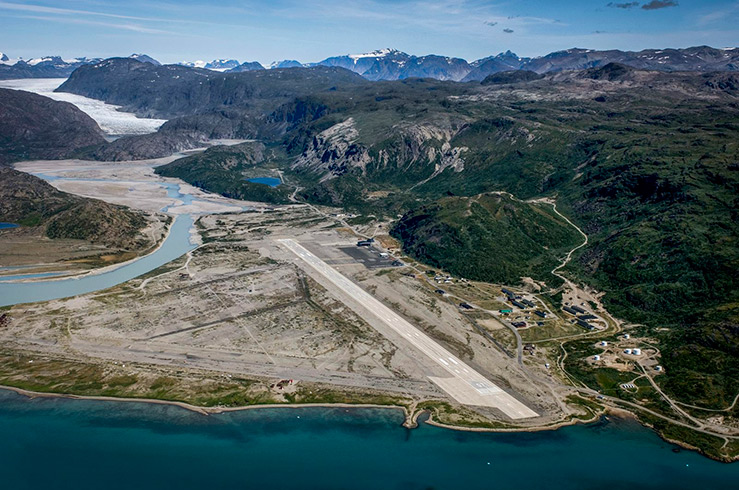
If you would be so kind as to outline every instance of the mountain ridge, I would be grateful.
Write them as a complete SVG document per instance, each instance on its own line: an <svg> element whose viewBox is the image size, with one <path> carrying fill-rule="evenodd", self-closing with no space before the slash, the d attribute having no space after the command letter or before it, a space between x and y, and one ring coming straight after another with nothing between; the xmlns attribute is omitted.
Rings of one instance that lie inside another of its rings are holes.
<svg viewBox="0 0 739 490"><path fill-rule="evenodd" d="M102 131L94 120L71 103L58 101L39 95L19 90L0 89L0 162L0 166L19 160L39 158L57 158L68 157L81 148L105 143Z"/></svg>
<svg viewBox="0 0 739 490"><path fill-rule="evenodd" d="M184 61L174 64L195 68L200 68L218 72L239 72L266 69L323 66L341 67L359 74L369 80L394 80L410 78L431 78L464 82L484 80L490 74L521 69L541 74L556 71L579 70L601 66L614 62L642 69L662 71L739 71L739 47L715 48L708 46L695 46L686 48L645 49L640 51L600 50L573 48L553 52L539 57L520 57L509 50L472 61L461 58L431 54L416 56L391 48L385 48L365 53L332 56L317 62L303 63L296 60L275 61L266 67L255 61L241 63L235 59L215 59L211 61ZM79 58L67 60L54 56L29 60L13 60L3 53L4 59L0 59L0 79L23 78L57 78L68 77L79 66L101 62L100 58ZM158 61L145 54L132 54L131 58L159 65Z"/></svg>

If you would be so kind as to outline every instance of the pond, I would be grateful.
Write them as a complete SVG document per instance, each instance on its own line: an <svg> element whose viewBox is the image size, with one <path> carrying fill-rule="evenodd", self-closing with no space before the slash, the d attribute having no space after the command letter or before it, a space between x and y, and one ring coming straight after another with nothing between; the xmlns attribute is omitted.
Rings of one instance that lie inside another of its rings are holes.
<svg viewBox="0 0 739 490"><path fill-rule="evenodd" d="M278 186L282 183L279 178L267 177L259 177L255 178L250 178L246 179L248 182L267 185L274 188Z"/></svg>

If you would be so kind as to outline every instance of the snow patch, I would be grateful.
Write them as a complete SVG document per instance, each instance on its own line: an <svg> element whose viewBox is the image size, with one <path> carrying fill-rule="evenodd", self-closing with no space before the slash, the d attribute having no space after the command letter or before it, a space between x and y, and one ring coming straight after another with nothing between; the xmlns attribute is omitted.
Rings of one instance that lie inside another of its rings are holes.
<svg viewBox="0 0 739 490"><path fill-rule="evenodd" d="M49 57L45 57L43 58L35 58L28 61L27 64L33 66L37 65L43 62L53 61L53 58Z"/></svg>
<svg viewBox="0 0 739 490"><path fill-rule="evenodd" d="M376 50L368 53L358 54L351 54L347 56L356 61L363 58L379 58L387 56L391 54L399 53L396 49L387 48Z"/></svg>

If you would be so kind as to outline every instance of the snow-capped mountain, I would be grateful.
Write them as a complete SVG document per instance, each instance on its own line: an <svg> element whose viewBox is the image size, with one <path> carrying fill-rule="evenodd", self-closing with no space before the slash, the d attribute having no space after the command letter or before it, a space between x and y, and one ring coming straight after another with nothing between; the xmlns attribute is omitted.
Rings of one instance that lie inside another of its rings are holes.
<svg viewBox="0 0 739 490"><path fill-rule="evenodd" d="M240 66L239 61L234 59L216 59L209 62L203 60L189 61L184 61L177 64L194 68L200 68L223 72L228 71Z"/></svg>
<svg viewBox="0 0 739 490"><path fill-rule="evenodd" d="M402 67L408 60L411 56L394 49L386 48L367 53L359 54L353 54L331 57L317 63L317 65L330 66L336 66L347 69L364 76L368 72L372 70L376 72L380 71L381 67L387 67L395 65L398 68ZM376 67L374 65L381 65Z"/></svg>
<svg viewBox="0 0 739 490"><path fill-rule="evenodd" d="M461 80L472 70L466 60L454 58L432 55L418 57L393 49L387 48L367 53L346 55L328 58L316 64L327 66L337 66L351 70L371 80L392 80L416 77L436 78L442 80Z"/></svg>
<svg viewBox="0 0 739 490"><path fill-rule="evenodd" d="M35 58L24 60L20 58L16 60L11 59L4 55L5 59L0 62L0 79L44 78L67 78L77 67L87 64L99 62L101 59L75 58L66 60L59 56L50 56Z"/></svg>
<svg viewBox="0 0 739 490"><path fill-rule="evenodd" d="M231 69L227 70L230 74L231 73L250 71L259 70L263 70L266 68L258 62L254 61L255 62L245 62Z"/></svg>
<svg viewBox="0 0 739 490"><path fill-rule="evenodd" d="M13 65L19 61L21 59L14 59L10 58L7 54L0 52L0 65Z"/></svg>
<svg viewBox="0 0 739 490"><path fill-rule="evenodd" d="M523 66L531 60L528 58L523 58L519 57L514 53L509 50L497 55L484 58L474 61L470 64L471 70L463 79L463 81L478 81L482 80L489 75L495 73L523 69Z"/></svg>
<svg viewBox="0 0 739 490"><path fill-rule="evenodd" d="M153 64L157 66L161 66L161 63L155 59L145 54L139 54L135 53L131 55L128 57L143 62L145 62Z"/></svg>
<svg viewBox="0 0 739 490"><path fill-rule="evenodd" d="M270 69L281 68L286 68L301 67L306 66L296 60L283 60L279 61L275 61L270 64L268 68Z"/></svg>
<svg viewBox="0 0 739 490"><path fill-rule="evenodd" d="M233 69L240 65L239 61L234 59L218 59L206 64L205 68L216 71L221 71L221 72Z"/></svg>
<svg viewBox="0 0 739 490"><path fill-rule="evenodd" d="M195 61L184 61L177 63L179 65L188 67L193 68L205 68L205 67L208 63L208 62L201 60L197 60Z"/></svg>

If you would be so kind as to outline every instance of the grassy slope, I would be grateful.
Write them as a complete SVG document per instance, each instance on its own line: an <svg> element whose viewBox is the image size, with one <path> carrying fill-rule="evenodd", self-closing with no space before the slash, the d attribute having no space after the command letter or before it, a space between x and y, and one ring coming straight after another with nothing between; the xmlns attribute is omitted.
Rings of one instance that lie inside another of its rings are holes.
<svg viewBox="0 0 739 490"><path fill-rule="evenodd" d="M269 176L260 164L264 161L266 149L262 143L246 143L231 147L216 147L208 149L203 153L183 158L171 163L157 168L156 173L163 176L180 178L193 185L231 198L272 203L283 203L288 202L287 188L283 186L272 188L266 185L248 182L244 179L252 177Z"/></svg>
<svg viewBox="0 0 739 490"><path fill-rule="evenodd" d="M543 205L520 202L506 195L481 195L473 198L448 197L407 214L399 220L393 230L393 235L402 241L406 252L433 265L470 279L507 283L518 283L522 276L545 277L549 271L557 265L564 254L581 240L579 233Z"/></svg>
<svg viewBox="0 0 739 490"><path fill-rule="evenodd" d="M664 108L641 123L598 131L602 142L594 149L593 158L582 170L582 177L563 188L563 199L591 237L591 245L583 251L569 269L571 273L607 292L606 303L616 315L654 327L672 328L661 336L666 345L663 361L669 374L665 379L666 388L677 396L705 406L723 407L732 401L739 378L739 288L737 282L739 263L739 224L737 220L739 175L732 167L739 159L735 109L716 107L688 107Z"/></svg>
<svg viewBox="0 0 739 490"><path fill-rule="evenodd" d="M83 198L62 192L37 177L6 167L0 167L0 221L9 222L31 227L43 227L45 234L50 238L64 238L88 240L108 246L128 249L139 248L144 242L139 241L139 232L147 223L145 218L139 213L131 211L121 206L117 206L93 199Z"/></svg>
<svg viewBox="0 0 739 490"><path fill-rule="evenodd" d="M736 352L739 296L735 275L739 269L737 216L739 188L738 107L734 91L707 85L708 76L660 75L661 79L640 80L651 75L625 73L626 83L541 80L517 87L484 87L417 80L372 84L311 96L311 104L324 109L290 127L280 143L286 154L269 163L279 166L303 189L300 194L304 199L390 215L408 213L404 222L432 210L418 237L404 235L411 252L439 266L470 275L501 259L500 252L519 246L523 232L492 233L499 226L510 232L511 220L494 221L495 213L479 212L465 218L466 208L454 206L442 196L472 196L491 191L505 190L522 199L556 195L560 208L588 233L591 242L573 260L567 272L607 292L605 303L619 317L671 330L661 335L666 368L665 387L679 398L720 406L733 397L739 377ZM320 132L352 116L359 134L355 144L367 149L371 163L330 179L288 166ZM430 176L439 161L427 158L429 148L439 149L443 143L433 137L418 140L408 128L438 127L451 134L451 147L465 147L463 172L448 170L420 185L415 185ZM487 270L488 277L515 278L521 272L545 280L552 253L527 256L524 264L519 256L507 258L497 271ZM217 185L242 179L244 168L218 174ZM459 257L474 257L481 268L464 266ZM387 191L387 198L371 198L370 192ZM425 235L439 241L420 244ZM210 190L233 192L210 184Z"/></svg>

